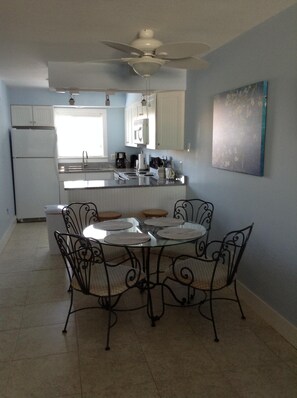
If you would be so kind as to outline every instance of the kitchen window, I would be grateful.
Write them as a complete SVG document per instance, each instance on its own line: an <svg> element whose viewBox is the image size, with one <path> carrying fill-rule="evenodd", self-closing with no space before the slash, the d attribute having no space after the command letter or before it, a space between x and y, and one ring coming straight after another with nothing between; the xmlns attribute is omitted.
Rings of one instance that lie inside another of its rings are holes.
<svg viewBox="0 0 297 398"><path fill-rule="evenodd" d="M107 157L107 145L106 110L95 108L83 108L55 107L54 110L55 128L56 126L58 140L57 145L59 158L82 158L82 151L87 151L89 158L100 158Z"/></svg>

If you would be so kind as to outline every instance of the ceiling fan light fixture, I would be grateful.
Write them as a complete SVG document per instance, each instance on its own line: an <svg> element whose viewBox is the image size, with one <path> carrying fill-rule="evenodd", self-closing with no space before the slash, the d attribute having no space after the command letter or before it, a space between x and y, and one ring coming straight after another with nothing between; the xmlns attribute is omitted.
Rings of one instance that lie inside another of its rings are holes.
<svg viewBox="0 0 297 398"><path fill-rule="evenodd" d="M161 66L165 64L165 60L153 58L149 56L144 56L140 58L131 59L128 63L133 69L136 73L142 77L149 77L158 71Z"/></svg>

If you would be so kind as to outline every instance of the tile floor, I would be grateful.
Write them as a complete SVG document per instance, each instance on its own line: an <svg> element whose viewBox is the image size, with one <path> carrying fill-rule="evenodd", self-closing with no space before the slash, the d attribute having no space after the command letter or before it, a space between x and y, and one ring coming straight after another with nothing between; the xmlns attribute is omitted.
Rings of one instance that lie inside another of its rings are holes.
<svg viewBox="0 0 297 398"><path fill-rule="evenodd" d="M62 398L131 398L135 397L150 398L238 397L277 398L297 397L297 351L269 326L264 322L243 302L247 320L242 322L236 305L227 302L218 304L218 332L221 339L218 344L213 341L211 324L200 316L195 308L180 308L168 307L164 316L155 328L151 327L144 310L120 313L117 325L112 330L110 351L104 351L105 338L106 312L94 310L84 311L71 318L67 335L61 334L69 302L68 283L60 256L50 256L48 249L46 223L35 223L17 224L13 234L0 256L0 398L25 398L29 397L48 398L58 397ZM145 299L136 291L127 301Z"/></svg>

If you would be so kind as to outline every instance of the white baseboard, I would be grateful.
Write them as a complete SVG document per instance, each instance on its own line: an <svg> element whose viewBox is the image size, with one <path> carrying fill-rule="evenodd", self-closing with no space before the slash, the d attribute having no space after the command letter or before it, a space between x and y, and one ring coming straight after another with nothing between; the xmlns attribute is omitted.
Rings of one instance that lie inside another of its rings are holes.
<svg viewBox="0 0 297 398"><path fill-rule="evenodd" d="M245 286L241 282L237 281L238 292L241 298L260 316L271 326L280 334L291 344L297 349L297 328L271 307L260 298L257 296Z"/></svg>
<svg viewBox="0 0 297 398"><path fill-rule="evenodd" d="M16 218L14 218L11 223L10 225L2 237L1 236L0 243L0 254L11 236L16 224Z"/></svg>

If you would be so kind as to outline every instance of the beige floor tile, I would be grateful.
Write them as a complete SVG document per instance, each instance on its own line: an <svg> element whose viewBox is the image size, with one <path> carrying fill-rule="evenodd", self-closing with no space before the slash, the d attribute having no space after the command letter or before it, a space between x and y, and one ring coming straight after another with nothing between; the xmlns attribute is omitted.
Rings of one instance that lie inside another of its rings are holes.
<svg viewBox="0 0 297 398"><path fill-rule="evenodd" d="M205 347L209 353L221 369L221 370L234 369L239 369L243 370L251 365L256 366L265 366L271 363L278 362L278 357L264 344L261 341L253 332L248 330L234 331L230 330L228 333L224 330L224 334L218 343L212 342L206 342Z"/></svg>
<svg viewBox="0 0 297 398"><path fill-rule="evenodd" d="M144 359L141 361L137 354L137 361L133 361L133 353L129 362L126 357L122 359L114 348L111 351L104 352L99 356L98 354L96 357L82 354L80 358L81 366L81 378L83 395L92 396L92 394L102 394L113 390L118 392L122 391L123 393L126 389L130 390L137 391L137 386L151 385L154 391L152 375ZM138 387L139 396L142 396L139 389Z"/></svg>
<svg viewBox="0 0 297 398"><path fill-rule="evenodd" d="M11 372L8 383L7 394L8 398L49 398L60 397L64 395L79 394L81 393L78 358L76 353L72 352L63 354L45 356L37 358L17 360L12 363Z"/></svg>
<svg viewBox="0 0 297 398"><path fill-rule="evenodd" d="M68 283L68 278L67 273L65 268L61 268L57 269L52 269L36 270L32 272L32 285L38 285L36 286L45 285L51 285L58 284L62 281L64 281Z"/></svg>
<svg viewBox="0 0 297 398"><path fill-rule="evenodd" d="M13 272L5 273L1 274L0 281L0 289L3 288L7 288L24 287L29 286L32 282L32 273L34 272L26 272L21 271L17 272Z"/></svg>
<svg viewBox="0 0 297 398"><path fill-rule="evenodd" d="M59 324L63 324L65 322L69 307L69 302L67 299L66 301L48 302L44 303L32 304L26 305L23 312L23 316L21 324L21 328L26 328L30 327L48 325Z"/></svg>
<svg viewBox="0 0 297 398"><path fill-rule="evenodd" d="M27 297L29 288L30 287L27 286L23 287L1 288L0 289L0 307L5 307L20 306L25 305Z"/></svg>
<svg viewBox="0 0 297 398"><path fill-rule="evenodd" d="M16 346L19 333L19 329L15 330L3 331L0 332L0 362L3 361L7 361L13 358Z"/></svg>
<svg viewBox="0 0 297 398"><path fill-rule="evenodd" d="M253 397L262 398L295 398L297 394L297 381L296 374L293 373L285 363L278 362L280 363L267 364L264 366L256 366L252 365L251 367L247 368L243 372L235 368L231 371L224 372L225 378L226 376L234 388L238 391L242 397L247 398Z"/></svg>
<svg viewBox="0 0 297 398"><path fill-rule="evenodd" d="M14 353L14 360L18 359L38 357L54 354L59 354L73 351L77 351L77 346L75 324L70 322L69 323L66 334L62 333L65 324L62 324L22 329L20 331Z"/></svg>
<svg viewBox="0 0 297 398"><path fill-rule="evenodd" d="M9 379L10 372L10 368L11 366L9 361L5 361L5 362L0 361L0 398L7 398L6 391Z"/></svg>
<svg viewBox="0 0 297 398"><path fill-rule="evenodd" d="M13 307L2 307L0 313L0 331L6 330L19 329L21 325L23 310L24 312L24 307L22 306L15 306Z"/></svg>
<svg viewBox="0 0 297 398"><path fill-rule="evenodd" d="M29 286L26 299L25 304L33 304L46 303L54 301L70 301L70 295L68 291L69 283L70 282L63 280L54 284L44 285L39 285ZM1 290L0 293L1 295Z"/></svg>
<svg viewBox="0 0 297 398"><path fill-rule="evenodd" d="M196 397L209 398L237 398L241 397L231 385L228 380L219 373L214 373L207 375L199 375L184 377L180 376L166 382L156 382L159 393L161 398L192 398Z"/></svg>

